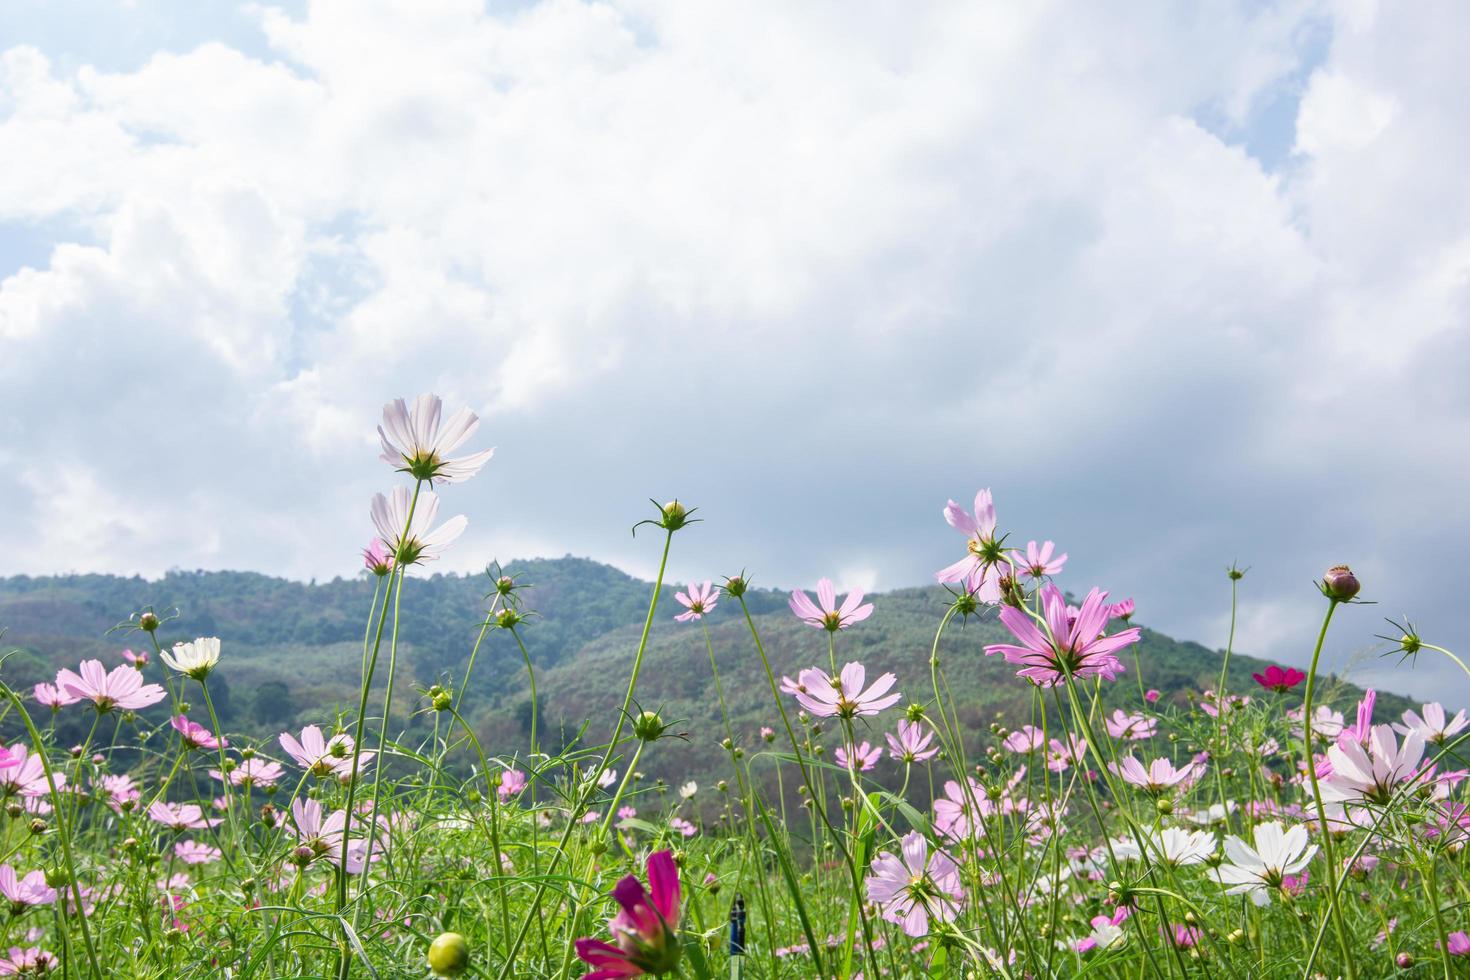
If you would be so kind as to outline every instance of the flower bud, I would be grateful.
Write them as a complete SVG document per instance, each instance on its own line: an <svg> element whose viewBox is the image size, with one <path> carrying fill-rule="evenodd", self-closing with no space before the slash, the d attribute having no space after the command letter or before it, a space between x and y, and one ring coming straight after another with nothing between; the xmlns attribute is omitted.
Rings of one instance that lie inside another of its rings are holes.
<svg viewBox="0 0 1470 980"><path fill-rule="evenodd" d="M94 753L91 758L92 764L99 766L103 765L107 758L102 753Z"/></svg>
<svg viewBox="0 0 1470 980"><path fill-rule="evenodd" d="M240 751L241 758L247 760L255 757L257 751L252 747L245 747Z"/></svg>
<svg viewBox="0 0 1470 980"><path fill-rule="evenodd" d="M464 972L469 966L470 958L468 942L463 935L456 933L443 933L431 943L427 956L428 964L433 973L441 977L454 977Z"/></svg>
<svg viewBox="0 0 1470 980"><path fill-rule="evenodd" d="M502 596L508 596L512 594L515 589L514 580L509 576L501 575L495 582L495 589L496 593Z"/></svg>
<svg viewBox="0 0 1470 980"><path fill-rule="evenodd" d="M18 818L23 815L25 811L23 805L17 802L12 802L6 805L6 812L9 817L13 819Z"/></svg>
<svg viewBox="0 0 1470 980"><path fill-rule="evenodd" d="M724 584L724 590L726 594L733 598L738 598L744 595L748 588L748 581L741 575L737 575L726 580Z"/></svg>
<svg viewBox="0 0 1470 980"><path fill-rule="evenodd" d="M594 839L589 842L587 846L589 851L595 856L600 856L607 852L607 843L600 839Z"/></svg>
<svg viewBox="0 0 1470 980"><path fill-rule="evenodd" d="M657 713L652 711L645 711L638 715L633 724L633 731L636 737L645 742L650 742L658 739L664 734L668 727Z"/></svg>
<svg viewBox="0 0 1470 980"><path fill-rule="evenodd" d="M440 691L432 696L432 706L434 710L440 712L448 710L452 707L453 699L453 695L446 690L441 689Z"/></svg>
<svg viewBox="0 0 1470 980"><path fill-rule="evenodd" d="M32 835L39 835L45 833L48 828L48 825L45 820L39 818L35 818L30 822L29 829Z"/></svg>
<svg viewBox="0 0 1470 980"><path fill-rule="evenodd" d="M1158 813L1166 816L1171 814L1174 810L1174 802L1171 798L1162 796L1157 799L1155 806Z"/></svg>
<svg viewBox="0 0 1470 980"><path fill-rule="evenodd" d="M1397 954L1395 961L1396 965L1399 969L1406 970L1414 966L1415 960L1411 953L1404 951Z"/></svg>
<svg viewBox="0 0 1470 980"><path fill-rule="evenodd" d="M1349 601L1357 595L1361 587L1359 582L1347 565L1337 565L1329 569L1324 576L1321 585L1322 593L1330 599L1337 601Z"/></svg>
<svg viewBox="0 0 1470 980"><path fill-rule="evenodd" d="M507 607L500 610L496 613L495 621L497 627L505 629L512 629L521 622L523 618L515 609Z"/></svg>
<svg viewBox="0 0 1470 980"><path fill-rule="evenodd" d="M312 847L303 844L296 847L292 852L292 860L298 866L303 867L310 863L315 856L315 852Z"/></svg>
<svg viewBox="0 0 1470 980"><path fill-rule="evenodd" d="M62 887L69 884L71 879L65 868L60 866L45 869L45 879L48 886L54 889Z"/></svg>
<svg viewBox="0 0 1470 980"><path fill-rule="evenodd" d="M159 617L153 611L144 611L138 615L138 625L141 630L152 633L158 629L160 625Z"/></svg>
<svg viewBox="0 0 1470 980"><path fill-rule="evenodd" d="M83 747L79 745L73 745L69 751L69 753L73 759L79 759L83 753Z"/></svg>
<svg viewBox="0 0 1470 980"><path fill-rule="evenodd" d="M681 502L676 499L664 504L661 508L661 526L668 530L673 531L682 528L687 522L688 510Z"/></svg>

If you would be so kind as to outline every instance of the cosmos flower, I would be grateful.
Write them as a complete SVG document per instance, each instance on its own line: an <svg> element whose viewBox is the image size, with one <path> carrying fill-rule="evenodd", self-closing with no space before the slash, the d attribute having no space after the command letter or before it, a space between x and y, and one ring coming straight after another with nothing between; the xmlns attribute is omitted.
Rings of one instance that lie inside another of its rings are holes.
<svg viewBox="0 0 1470 980"><path fill-rule="evenodd" d="M938 748L932 746L934 734L919 723L903 719L897 723L897 735L889 733L885 734L891 757L907 764L929 760L938 754Z"/></svg>
<svg viewBox="0 0 1470 980"><path fill-rule="evenodd" d="M56 685L45 683L38 683L34 686L33 693L37 703L48 708L53 712L59 711L61 707L76 703L81 699L62 690Z"/></svg>
<svg viewBox="0 0 1470 980"><path fill-rule="evenodd" d="M1331 771L1324 776L1319 772L1322 800L1334 803L1372 803L1384 806L1391 802L1399 786L1404 783L1428 778L1433 772L1433 765L1421 764L1426 743L1420 731L1411 731L1400 745L1391 725L1371 726L1366 745L1345 730L1338 738L1337 744L1328 749L1327 758Z"/></svg>
<svg viewBox="0 0 1470 980"><path fill-rule="evenodd" d="M1109 605L1107 611L1109 620L1116 619L1121 619L1126 623L1130 621L1135 612L1135 602L1131 597Z"/></svg>
<svg viewBox="0 0 1470 980"><path fill-rule="evenodd" d="M134 651L130 649L124 649L121 655L128 663L137 669L142 670L150 661L150 655L146 650L142 651Z"/></svg>
<svg viewBox="0 0 1470 980"><path fill-rule="evenodd" d="M171 718L170 722L173 728L179 732L185 745L189 748L215 750L228 746L228 741L222 738L217 737L210 730L181 714Z"/></svg>
<svg viewBox="0 0 1470 980"><path fill-rule="evenodd" d="M59 962L53 954L38 947L23 948L11 946L8 951L8 955L0 960L0 976L43 976L56 968Z"/></svg>
<svg viewBox="0 0 1470 980"><path fill-rule="evenodd" d="M702 584L691 584L686 592L676 592L675 599L687 610L675 616L676 621L687 622L700 619L714 609L717 603L718 590L713 587L712 582L707 580Z"/></svg>
<svg viewBox="0 0 1470 980"><path fill-rule="evenodd" d="M1297 875L1307 866L1318 849L1316 845L1309 845L1306 826L1299 824L1286 831L1282 823L1273 821L1257 825L1255 829L1255 847L1248 846L1239 836L1227 836L1224 845L1227 862L1216 869L1215 878L1226 887L1227 894L1247 894L1258 907L1268 904L1271 890L1279 890L1287 876Z"/></svg>
<svg viewBox="0 0 1470 980"><path fill-rule="evenodd" d="M957 916L963 893L958 866L942 851L930 852L929 841L916 830L901 839L899 856L884 851L873 860L870 874L865 880L868 899L879 906L883 919L900 925L908 937L928 936L931 921L950 922Z"/></svg>
<svg viewBox="0 0 1470 980"><path fill-rule="evenodd" d="M174 847L175 856L184 863L194 865L207 863L218 860L222 857L222 853L218 848L190 840L181 840Z"/></svg>
<svg viewBox="0 0 1470 980"><path fill-rule="evenodd" d="M1463 931L1457 931L1447 934L1445 949L1450 955L1460 957L1470 956L1470 935Z"/></svg>
<svg viewBox="0 0 1470 980"><path fill-rule="evenodd" d="M1070 734L1066 740L1050 739L1046 753L1048 769L1055 772L1063 772L1075 764L1083 764L1087 753L1088 743L1080 735Z"/></svg>
<svg viewBox="0 0 1470 980"><path fill-rule="evenodd" d="M696 835L698 831L694 824L682 818L674 817L668 822L671 829L679 833L685 838L689 838Z"/></svg>
<svg viewBox="0 0 1470 980"><path fill-rule="evenodd" d="M1294 668L1285 668L1275 665L1271 665L1262 673L1253 673L1252 677L1263 688L1280 693L1286 693L1306 678L1306 674Z"/></svg>
<svg viewBox="0 0 1470 980"><path fill-rule="evenodd" d="M1012 573L1009 557L995 534L997 523L990 489L977 491L974 503L974 514L967 512L953 500L948 501L943 512L946 521L954 528L967 536L967 555L934 574L938 583L963 582L967 592L983 603L994 605L1000 601L1002 593L1001 579Z"/></svg>
<svg viewBox="0 0 1470 980"><path fill-rule="evenodd" d="M1205 769L1203 762L1193 762L1177 768L1168 758L1156 758L1145 767L1135 756L1125 756L1119 763L1109 763L1109 768L1120 776L1125 782L1140 788L1151 794L1158 795L1177 788L1182 789L1193 785Z"/></svg>
<svg viewBox="0 0 1470 980"><path fill-rule="evenodd" d="M493 448L454 458L449 456L473 435L479 424L478 417L467 408L462 408L441 425L442 401L436 394L420 394L410 409L401 398L384 405L382 424L377 428L383 452L380 459L420 480L444 483L463 482L474 475L493 457Z"/></svg>
<svg viewBox="0 0 1470 980"><path fill-rule="evenodd" d="M1036 726L1026 724L1008 734L1002 741L1002 746L1008 751L1016 753L1030 753L1035 751L1043 745L1045 738L1043 730Z"/></svg>
<svg viewBox="0 0 1470 980"><path fill-rule="evenodd" d="M1461 710L1451 719L1447 721L1445 710L1438 702L1424 703L1422 716L1412 710L1406 710L1402 716L1404 724L1394 724L1393 728L1401 734L1406 735L1417 731L1427 743L1441 744L1457 734L1470 724L1465 710Z"/></svg>
<svg viewBox="0 0 1470 980"><path fill-rule="evenodd" d="M1068 557L1066 552L1053 557L1055 546L1053 541L1045 541L1038 549L1038 543L1033 540L1028 542L1025 554L1018 551L1011 553L1011 561L1013 565L1033 578L1039 579L1058 574L1062 571Z"/></svg>
<svg viewBox="0 0 1470 980"><path fill-rule="evenodd" d="M91 700L99 714L113 709L136 710L155 704L167 697L164 688L156 684L144 684L138 671L128 665L118 665L109 674L97 659L82 661L78 673L65 669L58 672L56 682L58 688L77 700Z"/></svg>
<svg viewBox="0 0 1470 980"><path fill-rule="evenodd" d="M438 496L430 491L420 492L415 503L412 491L406 487L397 487L389 495L375 494L370 507L371 518L380 537L391 549L398 564L409 565L435 560L462 534L468 523L466 516L458 515L431 530L439 505Z"/></svg>
<svg viewBox="0 0 1470 980"><path fill-rule="evenodd" d="M214 827L221 823L220 818L207 818L199 805L190 803L186 804L173 804L162 801L158 801L151 804L147 812L148 816L156 822L180 832L193 829L204 829Z"/></svg>
<svg viewBox="0 0 1470 980"><path fill-rule="evenodd" d="M804 709L819 717L839 717L848 719L861 715L875 715L899 701L903 695L898 693L886 694L896 681L896 676L891 673L882 674L865 691L864 686L866 678L865 669L859 662L846 663L838 676L833 677L815 668L801 670L795 683L783 677L784 690L793 694Z"/></svg>
<svg viewBox="0 0 1470 980"><path fill-rule="evenodd" d="M176 643L172 651L161 652L161 657L166 665L178 672L201 681L217 666L220 658L220 640L216 637L202 637L190 642Z"/></svg>
<svg viewBox="0 0 1470 980"><path fill-rule="evenodd" d="M346 811L337 810L324 817L321 805L318 801L298 798L292 804L294 832L301 844L295 853L299 863L304 864L321 857L350 874L360 874L369 862L370 840L365 837L355 837L348 843L345 865L343 861L343 833L346 823ZM381 851L371 854L371 860L375 861L381 858Z"/></svg>
<svg viewBox="0 0 1470 980"><path fill-rule="evenodd" d="M1093 917L1090 921L1092 929L1088 936L1075 942L1072 948L1078 953L1084 953L1097 949L1106 949L1122 943L1127 938L1121 924L1131 915L1131 908L1121 904L1111 916L1101 915Z"/></svg>
<svg viewBox="0 0 1470 980"><path fill-rule="evenodd" d="M378 538L373 538L367 547L362 552L365 569L371 572L376 576L381 577L390 573L394 566L393 551Z"/></svg>
<svg viewBox="0 0 1470 980"><path fill-rule="evenodd" d="M507 769L501 775L501 780L497 790L497 794L500 800L504 802L515 796L525 789L527 782L527 775L522 771L515 769Z"/></svg>
<svg viewBox="0 0 1470 980"><path fill-rule="evenodd" d="M862 604L864 596L860 590L850 591L839 608L836 602L836 594L833 582L823 577L817 585L817 594L820 605L814 604L804 591L798 590L792 592L788 603L792 612L808 625L834 632L848 627L869 617L873 610L873 604Z"/></svg>
<svg viewBox="0 0 1470 980"><path fill-rule="evenodd" d="M1313 710L1312 729L1314 736L1334 741L1345 728L1344 715L1326 705L1319 705ZM1287 719L1296 723L1291 734L1298 739L1303 739L1305 735L1302 723L1304 717L1303 708L1300 707L1287 711Z"/></svg>
<svg viewBox="0 0 1470 980"><path fill-rule="evenodd" d="M1158 719L1149 717L1139 713L1128 714L1117 708L1111 716L1105 719L1105 727L1110 736L1117 739L1140 740L1151 738L1156 734Z"/></svg>
<svg viewBox="0 0 1470 980"><path fill-rule="evenodd" d="M874 769L881 756L881 749L870 745L868 741L862 741L854 749L847 746L840 746L836 749L834 754L836 762L844 768L849 769L857 766L857 771L866 772Z"/></svg>
<svg viewBox="0 0 1470 980"><path fill-rule="evenodd" d="M45 873L39 870L31 871L22 878L18 877L16 872L9 863L0 865L0 895L10 903L12 915L19 915L29 908L54 903L57 897L56 890L47 884Z"/></svg>
<svg viewBox="0 0 1470 980"><path fill-rule="evenodd" d="M31 798L49 796L50 790L45 773L44 761L39 754L31 754L25 745L15 744L8 749L8 765L0 768L0 793L5 796L16 795ZM66 782L66 774L55 770L53 777L57 790L61 790Z"/></svg>
<svg viewBox="0 0 1470 980"><path fill-rule="evenodd" d="M230 784L238 786L270 786L275 784L283 774L283 768L280 763L256 757L240 761L228 774ZM209 775L214 778L223 781L223 776L219 770L210 770Z"/></svg>
<svg viewBox="0 0 1470 980"><path fill-rule="evenodd" d="M1040 589L1047 629L1044 633L1025 611L1008 606L1001 609L999 617L1019 644L989 644L984 648L987 655L1001 654L1009 662L1023 667L1016 673L1044 687L1060 683L1068 676L1083 678L1095 676L1112 679L1125 669L1116 652L1139 641L1140 629L1133 627L1109 636L1102 635L1107 620L1104 602L1107 594L1095 588L1087 596L1074 619L1068 615L1065 598L1055 585L1049 584Z"/></svg>
<svg viewBox="0 0 1470 980"><path fill-rule="evenodd" d="M334 776L340 779L350 779L354 741L350 735L344 732L335 734L329 739L325 738L319 726L311 725L303 729L299 740L287 733L279 735L279 742L285 752L304 769L318 777ZM366 751L361 754L359 765L365 769L375 756L376 752Z"/></svg>
<svg viewBox="0 0 1470 980"><path fill-rule="evenodd" d="M128 774L102 776L97 786L98 791L108 805L117 812L122 812L126 809L130 809L140 798L141 792Z"/></svg>
<svg viewBox="0 0 1470 980"><path fill-rule="evenodd" d="M664 850L650 854L646 863L648 889L635 874L624 877L613 887L612 896L620 911L608 924L614 943L591 938L579 938L574 945L578 957L594 968L582 980L602 980L647 974L662 975L676 971L682 954L678 933L681 908L681 892L677 867L671 851Z"/></svg>
<svg viewBox="0 0 1470 980"><path fill-rule="evenodd" d="M1144 847L1141 851L1138 839L1130 834L1113 842L1113 853L1122 860L1137 860L1145 855L1149 861L1161 861L1166 864L1177 867L1203 863L1216 853L1216 840L1213 833L1207 830L1192 830L1170 827L1157 834L1145 828L1141 832Z"/></svg>

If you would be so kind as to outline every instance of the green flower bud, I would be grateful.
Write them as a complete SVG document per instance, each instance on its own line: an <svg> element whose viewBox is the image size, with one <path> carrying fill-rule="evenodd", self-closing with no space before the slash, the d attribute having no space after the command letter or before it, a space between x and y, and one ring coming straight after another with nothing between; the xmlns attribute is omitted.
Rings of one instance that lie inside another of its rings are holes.
<svg viewBox="0 0 1470 980"><path fill-rule="evenodd" d="M455 977L466 971L470 962L469 944L462 934L446 932L437 937L430 945L427 956L428 965L435 975L441 977Z"/></svg>

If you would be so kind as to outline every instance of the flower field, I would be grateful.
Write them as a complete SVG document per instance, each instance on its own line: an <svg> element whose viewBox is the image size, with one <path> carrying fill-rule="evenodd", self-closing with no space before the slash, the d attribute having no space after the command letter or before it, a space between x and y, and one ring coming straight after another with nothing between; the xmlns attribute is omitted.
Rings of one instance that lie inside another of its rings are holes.
<svg viewBox="0 0 1470 980"><path fill-rule="evenodd" d="M0 892L8 903L0 975L74 977L923 977L1446 977L1470 975L1470 810L1463 801L1468 716L1432 702L1387 718L1372 693L1334 704L1317 669L1336 614L1371 594L1346 565L1321 574L1321 632L1300 638L1310 666L1232 672L1228 645L1212 686L1196 693L1151 689L1132 601L1066 578L1067 556L1050 540L1012 538L987 490L942 512L956 534L931 587L946 598L930 645L890 673L865 666L856 638L883 609L826 579L789 595L790 616L824 642L826 656L788 674L774 668L741 572L689 584L660 604L669 555L703 518L684 501L657 502L633 531L659 558L646 617L619 676L606 676L607 717L586 720L582 737L553 738L538 713L537 664L522 637L536 626L521 580L493 570L479 636L502 630L520 650L530 709L528 746L486 744L466 716L478 641L461 674L415 691L420 736L406 740L388 720L399 680L403 599L423 569L457 543L468 519L440 512L493 455L473 445L478 419L429 395L386 405L379 431L383 461L399 482L371 500L363 565L377 590L362 614L361 654L333 667L358 679L355 710L261 740L223 729L210 688L231 670L229 637L175 635L173 609L120 610L116 661L84 660L48 681L16 690L0 663L0 719L14 735L0 750L4 829ZM973 619L999 623L1006 635L982 652L1011 666L1009 681L1029 698L1029 716L977 727L963 720L940 641ZM689 731L638 696L654 631L680 635L722 724ZM733 724L706 617L738 611L767 704L764 725ZM654 792L641 773L674 738L719 743L726 766L715 787L677 779L671 792ZM1379 635L1394 654L1455 657L1401 621ZM56 725L85 717L86 738L65 745ZM1230 568L1232 643L1240 569Z"/></svg>

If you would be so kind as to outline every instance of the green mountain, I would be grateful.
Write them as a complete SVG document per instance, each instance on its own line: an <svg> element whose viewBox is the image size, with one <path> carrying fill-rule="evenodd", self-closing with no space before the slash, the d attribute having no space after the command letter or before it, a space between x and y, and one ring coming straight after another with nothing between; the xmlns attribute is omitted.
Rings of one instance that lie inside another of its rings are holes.
<svg viewBox="0 0 1470 980"><path fill-rule="evenodd" d="M0 578L0 624L8 657L0 678L20 691L89 656L119 664L123 648L148 648L148 635L114 628L148 605L169 617L159 636L164 643L210 634L223 638L223 660L209 683L224 728L265 741L280 732L355 712L364 638L376 583L371 577L304 583L243 572L172 572L158 580L94 575ZM567 558L509 563L527 618L517 629L537 670L542 743L554 749L574 739L585 722L587 742L606 738L621 702L647 609L652 585L588 559ZM706 784L730 773L718 741L725 736L701 623L676 623L673 585L663 588L636 695L643 709L657 709L686 738L661 740L640 760L639 770L674 781L694 778ZM411 733L428 731L431 723L421 690L436 682L457 687L484 621L493 583L486 575L410 576L403 596L394 720ZM949 598L943 589L931 586L873 595L874 617L837 637L836 662L861 661L871 677L892 670L906 702L932 700L929 652ZM990 616L951 624L938 651L963 726L979 739L998 716L1014 725L1030 719L1030 690L1000 658L984 656L983 645L1008 635ZM522 655L509 632L491 628L481 645L463 707L488 753L507 757L526 746L532 712ZM754 755L763 725L779 726L766 676L738 603L725 597L706 620L736 740ZM1137 650L1144 683L1179 703L1217 681L1222 652L1146 630ZM777 677L829 662L825 633L803 625L788 612L784 593L753 588L745 597ZM1130 653L1128 674L1104 688L1109 702L1137 705L1138 686ZM1249 675L1265 663L1239 654L1231 659L1232 691L1254 693ZM58 738L81 740L89 717L75 710L58 715ZM899 714L896 707L860 734L878 744ZM1328 684L1325 696L1342 709L1360 693L1347 685ZM1379 717L1396 716L1409 702L1384 694ZM20 729L14 718L0 720L0 734L13 739ZM155 681L164 670L156 659L146 670Z"/></svg>

